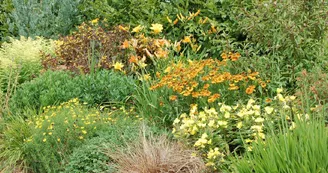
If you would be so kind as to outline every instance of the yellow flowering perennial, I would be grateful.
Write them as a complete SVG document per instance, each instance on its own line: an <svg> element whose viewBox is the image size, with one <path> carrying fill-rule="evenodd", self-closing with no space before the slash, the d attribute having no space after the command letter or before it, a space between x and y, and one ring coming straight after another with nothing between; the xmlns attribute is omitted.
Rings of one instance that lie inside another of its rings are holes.
<svg viewBox="0 0 328 173"><path fill-rule="evenodd" d="M101 114L98 110L94 109L88 109L79 103L79 100L75 98L58 106L48 106L43 108L44 112L40 115L36 116L32 119L28 121L28 124L34 128L36 132L34 137L33 135L31 139L25 141L28 142L33 142L33 140L42 140L43 143L52 142L60 143L64 143L68 140L72 140L74 139L81 140L85 138L89 135L92 135L94 130L98 125L106 123L113 121L109 114ZM41 137L41 139L36 139Z"/></svg>
<svg viewBox="0 0 328 173"><path fill-rule="evenodd" d="M149 28L154 32L152 33L157 34L161 33L163 29L163 25L161 24L155 23L157 24L152 24L152 27Z"/></svg>
<svg viewBox="0 0 328 173"><path fill-rule="evenodd" d="M204 108L199 110L197 104L191 104L189 114L184 113L174 120L172 132L176 138L187 142L191 146L198 150L201 156L203 156L206 162L206 165L214 170L218 169L221 165L225 163L225 158L231 151L238 150L253 150L249 144L255 141L261 141L265 140L265 134L266 124L281 118L281 116L286 114L278 111L294 111L295 114L301 116L293 106L286 108L286 105L290 105L294 104L295 96L288 96L284 97L280 89L277 95L272 102L261 105L259 101L253 99L249 99L246 104L239 103L232 106L222 103L218 103L216 108ZM290 130L297 128L294 122L290 120ZM172 96L172 100L177 99Z"/></svg>

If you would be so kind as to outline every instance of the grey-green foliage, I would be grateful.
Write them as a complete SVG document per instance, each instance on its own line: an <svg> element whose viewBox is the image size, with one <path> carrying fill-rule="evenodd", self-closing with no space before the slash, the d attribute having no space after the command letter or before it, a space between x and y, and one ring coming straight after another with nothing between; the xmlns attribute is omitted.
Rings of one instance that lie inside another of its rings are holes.
<svg viewBox="0 0 328 173"><path fill-rule="evenodd" d="M11 15L18 30L18 34L28 37L33 36L55 37L59 34L65 35L69 33L73 26L79 23L78 15L79 13L77 7L81 0L25 0L13 0L14 9L11 14Z"/></svg>

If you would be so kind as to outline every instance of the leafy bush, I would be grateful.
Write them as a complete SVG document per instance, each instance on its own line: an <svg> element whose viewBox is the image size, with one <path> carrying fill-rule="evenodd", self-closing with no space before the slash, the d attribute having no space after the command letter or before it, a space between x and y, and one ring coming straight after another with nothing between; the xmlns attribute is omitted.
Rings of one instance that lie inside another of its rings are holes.
<svg viewBox="0 0 328 173"><path fill-rule="evenodd" d="M100 71L95 74L87 75L78 77L76 83L76 87L80 89L79 95L77 97L91 105L102 104L106 104L107 102L112 103L118 103L116 102L124 103L129 100L133 93L134 89L134 80L132 77L126 76L120 73L112 71Z"/></svg>
<svg viewBox="0 0 328 173"><path fill-rule="evenodd" d="M111 68L115 61L118 61L122 59L122 55L124 55L124 51L120 51L120 47L124 40L129 38L129 33L125 31L121 30L117 27L110 31L106 31L98 25L98 21L97 19L89 24L84 23L78 27L78 31L68 36L62 37L57 41L56 52L56 56L44 54L43 65L45 69L66 69L72 71L76 73L89 73L94 71L99 68L107 69Z"/></svg>
<svg viewBox="0 0 328 173"><path fill-rule="evenodd" d="M11 109L13 113L18 112L26 108L39 109L45 106L53 105L67 101L73 98L78 98L82 101L90 105L102 104L106 102L125 102L132 93L133 91L133 79L118 73L106 71L101 71L97 73L83 76L78 76L72 77L72 73L61 71L56 72L48 71L32 81L22 84L17 90L10 101Z"/></svg>
<svg viewBox="0 0 328 173"><path fill-rule="evenodd" d="M204 58L200 55L207 57L219 58L221 52L226 51L233 48L231 46L232 38L228 34L229 31L226 26L225 26L214 19L203 15L204 12L198 9L197 11L187 13L182 14L182 13L177 14L175 18L171 20L168 16L165 22L165 35L171 40L175 41L175 51L181 55L197 54L200 58Z"/></svg>
<svg viewBox="0 0 328 173"><path fill-rule="evenodd" d="M327 172L328 168L327 157L328 150L327 146L328 142L328 129L322 119L306 120L302 118L295 122L296 127L291 131L283 125L279 133L275 132L270 134L264 142L253 143L253 147L252 151L246 153L244 157L239 159L234 159L229 172L237 172L244 173L259 172L259 173L270 172ZM319 117L323 115L310 114L311 117ZM324 112L320 112L319 114L324 114Z"/></svg>
<svg viewBox="0 0 328 173"><path fill-rule="evenodd" d="M115 1L117 0L102 1L100 0L90 1L85 0L80 4L79 8L86 18L86 20L91 20L97 18L106 19L110 25L115 25L124 23L134 25L145 25L151 23L162 23L166 20L166 16L169 16L171 18L180 13L186 14L190 11L196 11L199 9L204 12L204 15L222 22L230 20L229 12L231 7L234 1L222 1L210 0L206 1L192 0L187 1L181 0L166 1L162 0L143 0L137 1L131 0Z"/></svg>
<svg viewBox="0 0 328 173"><path fill-rule="evenodd" d="M73 79L69 73L63 72L50 72L50 71L43 74L39 77L29 82L27 82L18 87L17 90L10 100L10 107L12 112L16 113L29 108L39 109L45 106L56 104L67 101L72 98L75 98L76 83L74 83Z"/></svg>
<svg viewBox="0 0 328 173"><path fill-rule="evenodd" d="M13 30L9 24L10 22L10 14L13 9L13 7L12 0L4 0L0 2L0 47L2 42L7 40L7 37L13 37L15 34Z"/></svg>
<svg viewBox="0 0 328 173"><path fill-rule="evenodd" d="M301 1L295 1L291 0L283 1L260 1L256 0L251 3L251 9L241 11L239 25L247 37L246 46L245 48L249 55L256 54L262 58L256 59L251 59L248 63L254 64L255 68L260 68L264 66L261 71L275 77L277 69L281 72L279 78L274 82L279 82L284 85L289 87L293 87L296 78L295 74L303 68L309 69L322 58L321 52L323 52L323 41L328 28L327 25L327 15L328 11L327 5L323 0Z"/></svg>
<svg viewBox="0 0 328 173"><path fill-rule="evenodd" d="M268 129L268 123L278 124L282 115L289 117L288 125L292 127L294 123L291 118L292 116L300 113L293 105L295 102L295 96L288 96L284 97L280 92L281 89L278 89L278 93L274 100L267 99L266 103L260 103L264 101L257 101L250 99L247 104L239 103L233 106L227 105L223 103L219 103L219 107L217 110L214 106L210 108L204 107L202 111L198 111L198 105L195 104L191 106L189 115L185 113L181 114L174 122L173 133L176 138L197 149L204 158L208 167L216 170L221 168L228 163L225 159L232 153L239 154L252 149L246 145L255 140L262 140L267 138L265 134Z"/></svg>
<svg viewBox="0 0 328 173"><path fill-rule="evenodd" d="M298 96L303 97L307 96L308 99L305 101L310 102L311 106L318 105L324 105L328 103L328 90L327 92L326 87L328 84L328 78L327 73L319 69L315 69L317 70L312 70L312 72L308 72L305 70L303 70L299 77L297 79L298 89L296 93ZM306 95L309 94L311 95Z"/></svg>
<svg viewBox="0 0 328 173"><path fill-rule="evenodd" d="M45 0L41 1L33 0L27 0L23 1L17 0L12 0L14 9L11 13L11 17L13 18L13 22L18 31L18 35L22 35L26 37L45 36L43 37L49 38L58 37L58 35L67 35L72 28L76 25L80 23L79 12L77 8L79 4L80 0Z"/></svg>
<svg viewBox="0 0 328 173"><path fill-rule="evenodd" d="M139 0L141 1L127 0L119 1L115 0L103 1L99 0L91 1L83 0L79 7L80 11L86 18L86 20L91 20L97 18L106 19L109 25L116 25L125 23L126 24L138 24L139 22L143 24L156 22L156 20L163 18L162 11L163 7L165 9L167 3L156 0Z"/></svg>

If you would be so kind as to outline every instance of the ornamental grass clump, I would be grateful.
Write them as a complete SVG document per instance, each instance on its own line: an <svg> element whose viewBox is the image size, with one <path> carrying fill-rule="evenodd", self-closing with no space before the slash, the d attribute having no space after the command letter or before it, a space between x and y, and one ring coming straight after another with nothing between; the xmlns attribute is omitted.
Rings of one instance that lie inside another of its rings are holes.
<svg viewBox="0 0 328 173"><path fill-rule="evenodd" d="M127 149L124 151L116 151L107 153L111 159L112 158L117 165L117 172L122 173L156 173L163 172L186 173L199 173L204 172L205 166L201 158L196 156L193 156L195 151L186 149L176 142L171 142L167 137L161 136L163 137L142 137L134 143L128 145Z"/></svg>
<svg viewBox="0 0 328 173"><path fill-rule="evenodd" d="M34 78L39 75L41 68L42 70L41 61L41 51L45 52L48 54L54 54L54 43L52 40L48 40L41 37L38 37L34 39L21 36L19 39L10 38L9 42L3 43L0 48L0 78L4 83L4 87L0 88L6 91L7 83L10 83L10 80L15 80L9 76L11 73L19 75L18 80L18 84L28 81Z"/></svg>
<svg viewBox="0 0 328 173"><path fill-rule="evenodd" d="M250 173L255 172L259 173L274 172L315 172L326 173L328 169L328 164L327 160L328 156L328 130L327 125L322 117L325 117L324 112L317 113L313 112L308 115L312 118L302 117L295 119L295 128L291 131L287 125L286 127L285 121L281 124L281 128L276 133L276 129L270 129L273 131L268 134L268 138L262 142L253 143L253 147L252 151L248 152L241 158L233 158L232 163L228 172Z"/></svg>

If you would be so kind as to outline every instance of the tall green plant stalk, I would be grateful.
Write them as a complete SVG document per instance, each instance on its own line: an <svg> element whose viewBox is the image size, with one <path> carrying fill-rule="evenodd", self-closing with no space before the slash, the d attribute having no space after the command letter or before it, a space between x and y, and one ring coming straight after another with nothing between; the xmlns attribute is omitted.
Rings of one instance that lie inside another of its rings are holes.
<svg viewBox="0 0 328 173"><path fill-rule="evenodd" d="M10 115L10 113L9 100L16 90L18 83L20 74L19 72L21 68L20 67L16 68L18 69L10 68L9 74L6 76L7 75L0 76L0 97L1 95L0 102L0 118L2 118L4 114L9 115ZM3 78L7 78L7 86L3 86ZM3 88L6 88L6 91L3 91Z"/></svg>

